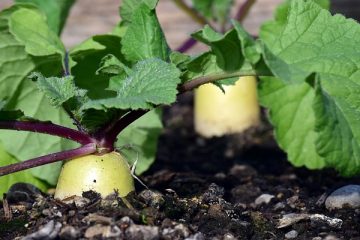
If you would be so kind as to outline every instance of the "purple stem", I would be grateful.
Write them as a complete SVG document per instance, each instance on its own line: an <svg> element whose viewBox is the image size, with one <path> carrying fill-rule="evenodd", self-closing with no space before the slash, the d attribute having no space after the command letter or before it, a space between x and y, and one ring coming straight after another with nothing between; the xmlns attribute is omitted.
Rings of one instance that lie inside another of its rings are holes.
<svg viewBox="0 0 360 240"><path fill-rule="evenodd" d="M104 132L102 132L102 130L99 131L96 138L101 144L101 146L108 148L112 150L113 150L114 146L114 144L117 139L118 134L133 122L148 112L150 110L145 110L139 109L141 110L137 110L131 111L117 120L111 128L109 128Z"/></svg>
<svg viewBox="0 0 360 240"><path fill-rule="evenodd" d="M41 166L47 164L57 162L57 161L68 160L79 157L91 154L96 152L97 150L96 146L94 143L90 143L79 148L74 149L55 153L39 157L22 162L9 165L8 166L0 167L0 176L8 175L9 174L20 171L35 167Z"/></svg>
<svg viewBox="0 0 360 240"><path fill-rule="evenodd" d="M242 22L245 18L249 12L249 11L251 7L256 1L257 0L246 0L239 8L239 9L235 16L235 19L239 21L240 22Z"/></svg>
<svg viewBox="0 0 360 240"><path fill-rule="evenodd" d="M51 122L26 121L25 121L0 121L0 129L5 129L21 131L27 131L47 134L57 136L71 140L79 143L83 145L95 142L95 140L85 133L72 129L51 123Z"/></svg>
<svg viewBox="0 0 360 240"><path fill-rule="evenodd" d="M184 43L183 41L183 44L181 46L176 49L176 51L183 53L187 51L193 47L197 42L198 41L192 38L187 39Z"/></svg>

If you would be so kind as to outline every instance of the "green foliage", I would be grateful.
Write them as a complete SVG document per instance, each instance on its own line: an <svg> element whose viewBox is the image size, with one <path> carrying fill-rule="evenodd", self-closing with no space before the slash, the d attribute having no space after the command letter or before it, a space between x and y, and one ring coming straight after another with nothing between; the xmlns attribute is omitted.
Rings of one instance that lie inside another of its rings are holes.
<svg viewBox="0 0 360 240"><path fill-rule="evenodd" d="M64 55L64 49L60 41L56 36L48 27L46 23L46 19L42 13L30 5L16 5L0 13L0 75L1 97L7 97L8 103L5 110L19 110L23 111L25 115L36 119L52 121L65 126L71 126L70 120L66 115L63 109L54 109L47 100L42 92L36 90L36 86L26 77L33 71L38 71L47 76L51 75L55 76L62 72L62 55ZM30 133L25 133L13 131L1 131L0 140L7 152L14 156L15 159L24 160L54 152L60 151L76 146L72 142L54 137ZM58 172L60 168L60 163L33 169L30 172L35 176L52 184L56 183ZM46 36L46 40L41 38ZM7 176L5 178L11 178Z"/></svg>
<svg viewBox="0 0 360 240"><path fill-rule="evenodd" d="M117 96L115 97L90 101L84 105L82 109L96 109L98 110L115 108L116 109L152 109L154 105L169 104L175 102L177 92L176 87L180 80L180 72L175 66L158 59L153 58L151 59L143 60L134 65L133 69L128 69L129 75L124 79L120 79L116 88L117 90Z"/></svg>
<svg viewBox="0 0 360 240"><path fill-rule="evenodd" d="M47 78L39 73L34 72L29 76L34 82L35 80L40 91L44 92L45 95L50 99L50 103L54 106L59 107L67 101L76 96L77 96L79 91L75 85L72 76L66 76L61 78L57 77L53 77Z"/></svg>
<svg viewBox="0 0 360 240"><path fill-rule="evenodd" d="M11 14L9 21L9 29L12 34L19 42L25 46L25 50L29 55L36 56L46 56L59 55L60 58L63 59L65 54L65 49L61 41L58 37L47 25L45 16L40 12L35 10L24 8L20 9Z"/></svg>
<svg viewBox="0 0 360 240"><path fill-rule="evenodd" d="M292 1L286 16L278 17L274 21L264 25L260 35L272 55L273 60L278 58L282 64L277 64L274 60L270 66L276 76L283 80L284 86L280 89L287 89L287 94L278 94L279 90L273 85L277 85L275 81L265 84L261 94L266 107L270 108L273 121L275 125L277 138L280 144L289 153L289 160L298 165L305 165L318 168L324 166L319 159L323 158L326 166L336 167L344 175L353 175L360 172L359 146L360 140L360 131L357 121L360 117L358 109L360 98L358 86L360 77L358 63L360 59L359 54L360 50L359 45L360 27L355 21L347 19L340 15L331 16L329 12L310 1ZM315 147L303 147L306 155L298 153L301 146L298 141ZM286 116L284 112L284 105L280 107L279 102L289 105ZM284 132L288 132L289 137L284 136ZM281 115L284 119L278 120ZM283 71L286 65L287 71ZM311 76L312 72L317 74ZM278 96L274 102L276 94Z"/></svg>
<svg viewBox="0 0 360 240"><path fill-rule="evenodd" d="M120 8L120 15L121 17L123 22L128 23L132 21L132 18L136 9L142 4L144 4L150 9L155 9L156 6L158 2L158 0L124 0Z"/></svg>
<svg viewBox="0 0 360 240"><path fill-rule="evenodd" d="M159 23L154 9L148 7L148 4L142 3L134 10L131 22L129 25L121 42L123 46L122 48L122 52L127 60L133 63L142 60L155 57L163 60L167 60L169 55L170 51L161 28Z"/></svg>
<svg viewBox="0 0 360 240"><path fill-rule="evenodd" d="M192 0L195 9L199 11L203 16L210 20L213 20L219 22L225 22L228 18L231 7L232 6L234 1L232 0Z"/></svg>
<svg viewBox="0 0 360 240"><path fill-rule="evenodd" d="M15 0L16 3L31 3L38 7L39 9L45 13L47 18L47 22L51 30L53 30L56 34L60 35L71 7L74 4L75 0L45 0L47 1L41 0Z"/></svg>
<svg viewBox="0 0 360 240"><path fill-rule="evenodd" d="M210 46L213 54L215 55L217 60L215 64L225 71L232 71L240 69L243 64L244 60L243 56L241 56L241 44L239 40L238 35L235 29L231 30L224 35L222 35L216 32L206 25L205 28L197 32L192 35L195 39L204 43Z"/></svg>
<svg viewBox="0 0 360 240"><path fill-rule="evenodd" d="M18 110L16 111L12 111L6 110L6 107L7 101L3 100L0 99L0 120L15 120L20 118L23 117L23 113L22 112Z"/></svg>

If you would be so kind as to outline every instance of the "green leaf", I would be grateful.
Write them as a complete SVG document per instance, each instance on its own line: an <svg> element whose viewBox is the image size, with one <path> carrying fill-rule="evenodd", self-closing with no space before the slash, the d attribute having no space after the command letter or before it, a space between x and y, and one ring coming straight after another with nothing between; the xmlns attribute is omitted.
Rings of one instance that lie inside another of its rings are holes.
<svg viewBox="0 0 360 240"><path fill-rule="evenodd" d="M360 115L360 95L359 81L345 81L342 76L331 74L321 74L316 85L316 97L314 107L314 111L317 119L316 124L316 130L319 135L316 145L319 154L326 157L326 161L329 166L334 167L338 170L345 176L352 176L360 173L360 125L357 123Z"/></svg>
<svg viewBox="0 0 360 240"><path fill-rule="evenodd" d="M156 6L158 2L158 0L124 0L121 5L120 10L120 15L122 19L122 21L127 22L131 22L132 20L133 15L135 11L140 5L144 3L145 4L151 9L155 9Z"/></svg>
<svg viewBox="0 0 360 240"><path fill-rule="evenodd" d="M137 159L136 170L136 174L140 175L148 169L155 160L156 152L157 148L158 138L162 130L161 113L160 109L155 109L146 114L142 117L137 120L130 125L122 132L120 134L118 138L119 139L116 145L125 156L132 165Z"/></svg>
<svg viewBox="0 0 360 240"><path fill-rule="evenodd" d="M88 96L93 99L100 99L115 96L115 93L107 90L109 83L109 76L102 74L96 74L102 60L105 56L111 54L121 61L126 63L120 51L121 46L120 37L113 35L97 35L85 41L74 48L69 52L71 73L74 77L75 83L79 88L84 89L88 91Z"/></svg>
<svg viewBox="0 0 360 240"><path fill-rule="evenodd" d="M275 129L275 136L280 147L288 153L288 159L296 166L305 166L311 169L316 169L324 167L325 163L323 158L318 155L314 144L318 136L318 135L315 131L315 114L312 110L311 107L315 94L311 87L306 83L290 84L286 84L278 78L261 78L259 90L260 100L261 104L269 109L271 122Z"/></svg>
<svg viewBox="0 0 360 240"><path fill-rule="evenodd" d="M22 117L23 117L23 112L19 111L20 110L15 111L11 111L5 110L7 103L7 101L3 100L0 99L0 119L1 121L6 120L13 120L18 119Z"/></svg>
<svg viewBox="0 0 360 240"><path fill-rule="evenodd" d="M108 54L101 60L100 67L96 72L98 74L118 75L121 74L127 74L127 75L131 73L131 70L117 58L113 55L112 54Z"/></svg>
<svg viewBox="0 0 360 240"><path fill-rule="evenodd" d="M260 61L261 57L261 46L259 46L259 43L254 41L253 37L248 34L243 28L240 23L233 20L232 23L240 41L242 54L245 58L247 60L252 64L254 65L258 63Z"/></svg>
<svg viewBox="0 0 360 240"><path fill-rule="evenodd" d="M45 0L47 1L41 0L15 0L16 3L32 3L45 13L47 17L47 22L51 30L52 30L59 35L60 35L61 31L63 28L65 23L71 7L75 2L75 0Z"/></svg>
<svg viewBox="0 0 360 240"><path fill-rule="evenodd" d="M151 58L158 58L163 60L167 60L170 54L170 50L168 46L160 25L154 10L148 7L148 4L142 3L133 13L132 21L128 26L128 28L121 42L123 46L121 50L127 60L133 63L146 59Z"/></svg>
<svg viewBox="0 0 360 240"><path fill-rule="evenodd" d="M25 44L33 42L40 37L38 35L34 36L30 34L24 37L24 33L16 34L22 27L30 33L34 33L38 31L41 33L50 33L51 37L55 36L47 26L43 16L38 11L32 10L34 6L24 5L15 5L15 6L0 12L0 24L1 28L0 35L0 97L7 97L8 103L5 110L19 110L23 111L25 115L34 119L44 120L48 120L64 126L73 126L70 120L62 109L54 109L48 102L44 94L37 90L35 84L30 81L27 77L31 72L36 71L41 72L46 76L58 76L62 71L62 59L56 47L51 47L39 50L41 54L34 53L36 57L30 54L27 50L37 51L33 46L26 48ZM13 131L0 130L0 140L8 153L23 161L32 158L50 153L72 148L77 145L72 142L67 140L60 140L56 137L47 136L38 134ZM58 163L37 168L30 170L32 174L52 184L56 183L57 177L62 163ZM20 19L19 12L25 14L28 21L24 23L24 20ZM28 19L29 15L34 16L34 19ZM24 41L17 40L25 37ZM14 28L10 31L10 25ZM42 55L46 53L50 55Z"/></svg>
<svg viewBox="0 0 360 240"><path fill-rule="evenodd" d="M121 83L127 76L131 74L132 70L129 68L113 55L109 54L103 58L99 68L97 71L98 74L106 74L111 76L109 81L109 85L108 90L116 91L121 87Z"/></svg>
<svg viewBox="0 0 360 240"><path fill-rule="evenodd" d="M116 60L122 63L127 63L120 51L121 46L120 37L113 35L98 35L90 38L72 49L69 54L70 60L71 73L74 77L75 83L79 88L87 90L87 95L91 99L104 99L116 96L116 91L111 90L112 83L109 81L113 78L109 76L110 73L106 74L106 70L100 68L105 67L105 64L114 65L113 63L106 63L106 58L113 57L112 61ZM89 109L85 111L75 113L83 126L84 125L90 132L93 132L106 123L110 121L112 117L122 114L122 111L112 110L108 111Z"/></svg>
<svg viewBox="0 0 360 240"><path fill-rule="evenodd" d="M70 99L76 96L79 89L76 88L74 81L72 76L66 76L61 78L57 77L53 77L47 78L39 73L34 72L28 77L36 82L39 89L50 99L50 103L54 106L59 107L64 103Z"/></svg>
<svg viewBox="0 0 360 240"><path fill-rule="evenodd" d="M4 109L7 102L5 100L1 100L0 98L0 110L3 110Z"/></svg>
<svg viewBox="0 0 360 240"><path fill-rule="evenodd" d="M195 39L204 43L210 46L212 52L217 58L217 63L219 67L225 71L232 71L237 70L241 68L244 62L244 58L242 54L241 48L241 44L236 30L231 30L224 35L218 33L213 30L208 26L205 26L203 29L191 35L195 38Z"/></svg>
<svg viewBox="0 0 360 240"><path fill-rule="evenodd" d="M87 103L83 106L83 110L90 109L104 110L113 108L116 109L152 109L154 105L167 104L173 103L176 99L177 91L176 89L177 85L180 81L180 72L175 66L158 59L149 59L139 62L134 66L131 73L127 78L120 82L117 91L117 96L113 98L94 100Z"/></svg>
<svg viewBox="0 0 360 240"><path fill-rule="evenodd" d="M14 184L17 183L21 182L30 183L36 186L40 189L44 191L46 190L47 186L41 181L33 176L30 170L20 172L0 177L0 194L1 196L8 191L9 187ZM10 155L5 151L4 147L0 144L0 166L4 166L12 164L17 163L19 162L16 158Z"/></svg>
<svg viewBox="0 0 360 240"><path fill-rule="evenodd" d="M47 24L44 16L38 11L33 10L25 8L21 8L14 12L9 19L9 23L10 31L20 43L24 44L27 53L34 56L43 56L58 55L63 59L65 55L65 49L62 43L58 37L54 32L50 30Z"/></svg>
<svg viewBox="0 0 360 240"><path fill-rule="evenodd" d="M331 16L331 14L312 1L292 1L285 15L277 16L277 20L264 25L260 35L269 51L264 57L272 59L271 69L283 82L289 90L287 94L279 94L276 101L265 101L266 105L272 110L272 120L279 131L297 132L298 141L309 141L309 137L302 134L308 130L315 131L315 136L310 140L315 147L307 149L312 152L311 156L318 156L324 159L326 166L332 166L339 170L341 174L349 176L360 172L360 130L356 121L360 116L358 109L360 98L357 88L360 83L360 68L358 64L360 60L360 27L356 22L339 15ZM310 116L315 116L315 121L300 122L286 125L282 125L276 119L280 114L281 108L277 108L277 102L286 102L290 102L294 105L293 109L288 110L291 116L301 116L303 120ZM295 149L288 147L292 140L278 137L279 143L288 152L290 161L299 164L309 164L306 156L297 155ZM307 94L296 94L303 84L309 84ZM313 73L317 73L316 84L308 77ZM301 106L306 104L306 111L300 111L294 106ZM285 75L283 69L286 64L288 69ZM275 63L278 57L280 64ZM275 87L273 94L278 91Z"/></svg>
<svg viewBox="0 0 360 240"><path fill-rule="evenodd" d="M232 6L234 1L232 0L192 0L194 8L198 11L205 17L211 20L217 21L221 23L226 21L229 17L230 10Z"/></svg>

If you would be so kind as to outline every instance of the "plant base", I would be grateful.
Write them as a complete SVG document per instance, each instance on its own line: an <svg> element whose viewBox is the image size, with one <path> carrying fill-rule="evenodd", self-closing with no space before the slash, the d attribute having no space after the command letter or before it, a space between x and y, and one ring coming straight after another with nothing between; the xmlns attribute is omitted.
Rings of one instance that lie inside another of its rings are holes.
<svg viewBox="0 0 360 240"><path fill-rule="evenodd" d="M125 159L117 152L112 152L102 155L90 155L67 161L62 168L55 193L55 198L62 199L75 195L81 196L84 191L92 190L100 193L102 197L106 197L108 195L117 191L122 198L134 190L134 185L133 178L131 174L129 166Z"/></svg>

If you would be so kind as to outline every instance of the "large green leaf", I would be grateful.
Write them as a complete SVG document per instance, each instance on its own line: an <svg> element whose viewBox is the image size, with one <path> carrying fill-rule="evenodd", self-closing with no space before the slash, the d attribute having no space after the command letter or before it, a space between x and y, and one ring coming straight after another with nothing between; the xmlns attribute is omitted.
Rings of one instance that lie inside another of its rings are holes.
<svg viewBox="0 0 360 240"><path fill-rule="evenodd" d="M150 9L155 9L156 6L158 2L158 0L124 0L121 5L120 10L120 14L122 21L123 21L127 23L132 21L132 18L135 11L142 3L146 4Z"/></svg>
<svg viewBox="0 0 360 240"><path fill-rule="evenodd" d="M161 115L161 111L158 109L150 112L134 122L130 125L119 135L118 139L117 146L131 164L134 164L137 159L136 170L136 174L140 174L147 170L155 160L158 138L161 132L162 128Z"/></svg>
<svg viewBox="0 0 360 240"><path fill-rule="evenodd" d="M0 13L1 24L0 41L0 96L8 98L7 110L14 110L19 109L23 111L26 116L41 120L49 120L65 126L72 126L71 121L66 115L63 110L53 108L45 97L27 77L33 71L37 71L41 72L46 76L58 76L62 71L62 57L64 54L64 50L60 41L47 25L44 17L39 11L35 10L27 5L16 5ZM76 146L68 140L60 140L56 137L52 137L38 134L1 130L0 140L7 151L18 159L23 161L31 158L67 149ZM60 167L60 163L38 168L32 169L31 173L40 178L52 184L56 183L57 178ZM49 37L48 41L40 38L45 37ZM23 29L29 35L24 35ZM39 31L40 35L36 34Z"/></svg>
<svg viewBox="0 0 360 240"><path fill-rule="evenodd" d="M312 152L312 156L320 156L324 158L327 165L335 167L344 175L351 175L360 172L360 130L355 119L360 119L359 105L360 97L357 88L360 83L360 69L359 65L360 59L360 27L355 21L347 19L340 15L331 16L329 12L312 1L292 1L285 15L278 15L276 20L263 26L260 36L273 56L279 58L283 64L285 63L289 69L288 74L276 74L287 84L286 88L291 89L288 94L278 95L277 101L263 101L272 111L272 120L279 131L297 132L298 141L311 141L317 148L309 148ZM285 126L277 123L276 118L280 116L281 108L276 107L278 102L287 102L290 94L294 106L300 106L306 104L306 111L301 111L297 108L289 108L287 114L295 118L283 117L289 121ZM288 147L294 140L278 137L279 144L288 152L290 160L298 165L304 164L308 165L309 159L303 156L296 155L296 149ZM307 94L300 95L296 93L305 81L309 81L313 88L309 88ZM315 121L301 123L296 120L304 119L309 116L315 116ZM309 138L300 133L308 131L315 131L316 137ZM317 72L316 84L305 77ZM282 68L273 63L272 70ZM295 77L297 81L290 81ZM319 89L315 93L316 85ZM278 91L274 87L274 94Z"/></svg>
<svg viewBox="0 0 360 240"><path fill-rule="evenodd" d="M133 63L149 58L159 58L163 60L167 60L170 53L170 51L163 33L158 20L154 9L149 8L147 4L142 3L134 10L132 20L128 27L124 36L121 42L123 46L122 47L122 52L127 60Z"/></svg>
<svg viewBox="0 0 360 240"><path fill-rule="evenodd" d="M60 35L61 31L63 28L70 9L73 4L74 4L75 0L45 0L47 1L41 0L15 0L16 3L31 3L35 5L46 14L47 18L47 22L51 30L52 30L59 35Z"/></svg>
<svg viewBox="0 0 360 240"><path fill-rule="evenodd" d="M173 103L176 99L177 92L176 88L180 81L180 71L173 65L165 62L159 59L148 59L139 62L134 66L130 74L126 78L119 82L117 92L117 96L112 98L102 99L90 101L83 106L83 110L90 109L104 110L109 109L151 109L154 105L167 104Z"/></svg>
<svg viewBox="0 0 360 240"><path fill-rule="evenodd" d="M322 168L325 164L324 159L317 154L315 146L315 142L318 135L315 131L315 113L310 109L315 95L311 87L306 82L295 84L286 84L278 78L261 78L261 82L259 90L259 94L261 97L261 104L269 109L271 122L274 126L275 130L275 136L279 144L288 154L289 160L296 166L305 166L311 169Z"/></svg>
<svg viewBox="0 0 360 240"><path fill-rule="evenodd" d="M51 31L46 22L46 18L39 12L31 9L25 8L21 8L12 14L9 20L9 28L12 35L20 42L24 45L27 53L33 56L43 56L58 55L63 59L65 55L65 49L61 41L55 33Z"/></svg>
<svg viewBox="0 0 360 240"><path fill-rule="evenodd" d="M8 191L9 187L12 185L16 183L22 182L29 183L33 184L42 190L45 191L47 186L44 183L33 176L30 170L20 172L11 174L6 176L0 177L0 194L1 196ZM16 163L19 161L14 157L10 155L5 151L4 147L0 144L0 166L4 166Z"/></svg>

